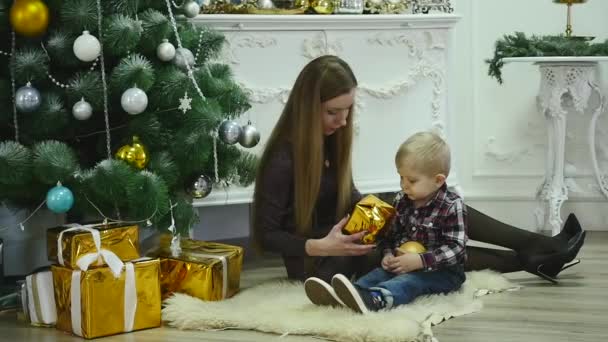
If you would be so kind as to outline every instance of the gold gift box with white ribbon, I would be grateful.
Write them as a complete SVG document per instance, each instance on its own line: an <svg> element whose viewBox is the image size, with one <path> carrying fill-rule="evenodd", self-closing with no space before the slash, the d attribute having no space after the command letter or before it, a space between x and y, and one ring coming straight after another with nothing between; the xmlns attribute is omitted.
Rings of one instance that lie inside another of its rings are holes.
<svg viewBox="0 0 608 342"><path fill-rule="evenodd" d="M85 227L92 228L98 231L101 239L101 248L112 251L123 261L133 260L140 257L138 226L133 224L115 223L108 224L98 223L99 224L75 225L69 225L53 228L47 230L47 248L48 260L70 268L75 268L77 260L83 255L88 253L95 252L96 248L91 235L87 232L73 228ZM57 253L59 249L62 253Z"/></svg>
<svg viewBox="0 0 608 342"><path fill-rule="evenodd" d="M182 293L208 301L216 301L231 297L239 291L243 257L243 247L236 246L213 242L200 241L189 239L181 239L181 251L176 255L172 254L169 247L171 236L162 236L161 241L161 248L151 255L161 257L161 286L163 300L173 293Z"/></svg>
<svg viewBox="0 0 608 342"><path fill-rule="evenodd" d="M90 227L82 226L69 229L89 233L95 251L79 256L74 269L56 264L51 267L57 316L56 328L86 338L94 338L161 326L160 259L141 258L124 263L114 252L101 248L101 240L99 231ZM89 268L95 264L104 266ZM57 252L61 255L61 246Z"/></svg>
<svg viewBox="0 0 608 342"><path fill-rule="evenodd" d="M121 268L118 277L110 267L98 267L84 271L53 265L52 270L57 312L56 328L86 338L94 338L161 326L161 300L159 278L160 268L159 259L148 259L125 263Z"/></svg>

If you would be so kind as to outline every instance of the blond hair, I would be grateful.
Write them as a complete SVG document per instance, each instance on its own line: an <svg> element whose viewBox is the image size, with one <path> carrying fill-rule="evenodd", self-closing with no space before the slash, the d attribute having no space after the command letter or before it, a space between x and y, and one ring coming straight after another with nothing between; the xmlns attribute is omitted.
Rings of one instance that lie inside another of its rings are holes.
<svg viewBox="0 0 608 342"><path fill-rule="evenodd" d="M449 175L451 160L449 145L437 134L432 132L418 132L408 138L399 148L395 157L395 163L398 168L406 160L416 170L429 176L433 176L438 174Z"/></svg>
<svg viewBox="0 0 608 342"><path fill-rule="evenodd" d="M296 228L300 235L306 236L310 234L313 214L319 193L324 162L324 136L322 118L322 103L350 92L357 86L357 81L351 69L346 62L335 56L321 56L308 63L301 71L295 82L283 111L267 142L264 152L260 160L254 192L253 219L253 228L257 229L255 210L255 205L261 195L259 191L267 163L272 155L282 143L290 142L294 173L294 211ZM336 166L337 194L336 219L343 217L350 208L353 189L351 154L353 135L353 111L351 107L346 125L327 138L330 143L329 158L331 163Z"/></svg>

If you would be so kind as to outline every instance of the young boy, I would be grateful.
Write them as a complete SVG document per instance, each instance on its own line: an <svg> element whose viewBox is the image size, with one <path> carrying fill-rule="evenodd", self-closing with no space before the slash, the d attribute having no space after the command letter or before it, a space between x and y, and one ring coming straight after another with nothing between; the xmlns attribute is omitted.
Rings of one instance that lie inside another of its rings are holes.
<svg viewBox="0 0 608 342"><path fill-rule="evenodd" d="M387 309L412 302L417 296L440 293L447 293L459 289L465 279L464 271L466 235L466 209L461 197L448 189L445 182L450 170L450 151L444 140L434 133L423 132L412 135L400 147L395 158L396 167L401 179L402 191L395 200L397 215L384 240L377 246L385 252L380 266L353 283L342 274L335 275L332 279L331 285L337 296L344 305L360 313ZM407 241L417 241L425 247L426 251L421 253L403 252L397 248Z"/></svg>

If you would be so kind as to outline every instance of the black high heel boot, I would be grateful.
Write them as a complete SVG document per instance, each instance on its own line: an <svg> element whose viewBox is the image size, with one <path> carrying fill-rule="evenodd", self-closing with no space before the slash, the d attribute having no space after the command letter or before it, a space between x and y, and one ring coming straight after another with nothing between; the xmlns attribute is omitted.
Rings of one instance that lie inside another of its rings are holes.
<svg viewBox="0 0 608 342"><path fill-rule="evenodd" d="M557 284L556 276L564 270L580 263L580 260L574 260L584 242L586 235L586 231L581 231L569 240L567 247L562 251L554 253L532 256L522 257L524 270L528 272L536 275L552 283Z"/></svg>
<svg viewBox="0 0 608 342"><path fill-rule="evenodd" d="M570 213L567 218L562 229L559 234L557 234L554 238L560 239L563 241L567 242L577 234L582 232L582 228L579 222L574 213Z"/></svg>

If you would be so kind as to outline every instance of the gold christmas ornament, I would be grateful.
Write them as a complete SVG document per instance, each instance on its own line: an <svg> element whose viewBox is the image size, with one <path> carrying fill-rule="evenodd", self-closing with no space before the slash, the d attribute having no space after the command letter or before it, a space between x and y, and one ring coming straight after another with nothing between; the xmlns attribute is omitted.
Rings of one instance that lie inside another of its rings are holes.
<svg viewBox="0 0 608 342"><path fill-rule="evenodd" d="M145 147L139 140L138 136L133 136L132 144L123 146L118 150L116 154L116 158L124 161L138 169L142 169L145 168L149 160L149 156Z"/></svg>
<svg viewBox="0 0 608 342"><path fill-rule="evenodd" d="M330 0L314 0L311 5L315 12L319 14L329 14L333 13L334 9L334 1Z"/></svg>
<svg viewBox="0 0 608 342"><path fill-rule="evenodd" d="M45 3L40 0L16 0L10 10L10 21L11 25L16 32L21 35L31 37L39 36L45 33L49 24L49 10Z"/></svg>
<svg viewBox="0 0 608 342"><path fill-rule="evenodd" d="M404 253L413 253L418 254L426 252L426 248L420 243L416 241L408 241L404 243L397 249L401 252Z"/></svg>

